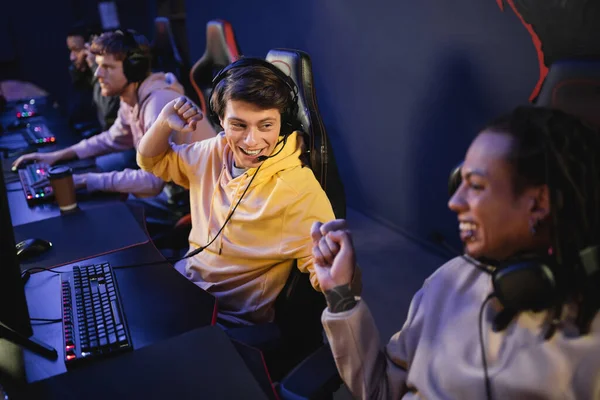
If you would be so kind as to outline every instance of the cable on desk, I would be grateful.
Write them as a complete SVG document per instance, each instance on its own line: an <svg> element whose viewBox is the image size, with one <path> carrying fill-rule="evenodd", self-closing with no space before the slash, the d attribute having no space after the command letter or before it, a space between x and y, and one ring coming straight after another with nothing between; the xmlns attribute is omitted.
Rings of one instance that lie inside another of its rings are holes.
<svg viewBox="0 0 600 400"><path fill-rule="evenodd" d="M128 265L118 266L112 266L113 269L121 269L134 268L144 266L148 266L161 264L170 263L174 264L174 263L183 259L187 257L183 257L181 258L167 258L164 260L147 262Z"/></svg>
<svg viewBox="0 0 600 400"><path fill-rule="evenodd" d="M51 272L56 274L60 274L68 272L69 271L54 271L53 268L38 267L30 267L22 272L22 276L28 273L30 274L31 272L29 271L38 270L42 270ZM54 268L58 268L59 266L55 267Z"/></svg>
<svg viewBox="0 0 600 400"><path fill-rule="evenodd" d="M55 323L62 322L62 319L58 318L53 319L47 318L30 318L30 321L40 322L51 323Z"/></svg>
<svg viewBox="0 0 600 400"><path fill-rule="evenodd" d="M51 269L42 267L32 267L27 269L22 272L21 277L23 285L27 283L31 276L31 271L34 270L42 270L51 272L55 274L61 274L66 272L59 271L55 271Z"/></svg>
<svg viewBox="0 0 600 400"><path fill-rule="evenodd" d="M147 266L163 264L168 263L174 264L174 263L189 257L188 255L183 257L175 258L165 258L164 260L154 261L145 262L127 265L117 266L111 266L112 269L121 269L134 268L143 266ZM30 271L37 270L41 270L51 272L57 274L68 273L71 271L54 271L54 268L58 268L66 265L61 265L51 268L37 267L33 267L29 268L22 272L21 276L24 284L28 281L31 275ZM81 262L77 264L85 264L85 262Z"/></svg>

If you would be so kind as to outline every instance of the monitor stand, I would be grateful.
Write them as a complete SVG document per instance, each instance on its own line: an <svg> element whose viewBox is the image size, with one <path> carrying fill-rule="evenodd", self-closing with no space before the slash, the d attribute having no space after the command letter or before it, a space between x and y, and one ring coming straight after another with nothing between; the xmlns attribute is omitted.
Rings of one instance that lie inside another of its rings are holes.
<svg viewBox="0 0 600 400"><path fill-rule="evenodd" d="M39 341L32 337L27 337L17 332L0 322L0 337L31 351L41 356L50 360L55 360L58 358L58 354L56 350L48 345Z"/></svg>

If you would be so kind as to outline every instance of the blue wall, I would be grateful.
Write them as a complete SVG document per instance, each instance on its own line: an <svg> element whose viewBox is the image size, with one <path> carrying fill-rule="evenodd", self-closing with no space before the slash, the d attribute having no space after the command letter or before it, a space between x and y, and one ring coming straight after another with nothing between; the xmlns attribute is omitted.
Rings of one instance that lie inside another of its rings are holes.
<svg viewBox="0 0 600 400"><path fill-rule="evenodd" d="M186 0L188 38L192 60L199 58L204 51L206 21L220 17L232 23L243 53L249 56L265 56L270 48L289 47L305 50L312 56L319 105L334 147L350 206L390 225L421 238L428 238L433 231L439 231L448 237L457 238L456 218L447 209L447 178L449 170L461 159L472 137L487 120L527 100L538 78L535 50L528 34L511 10L501 13L495 0L426 0L412 1L312 0L296 1L258 0L199 1Z"/></svg>
<svg viewBox="0 0 600 400"><path fill-rule="evenodd" d="M69 77L68 73L69 55L66 45L66 33L72 23L73 15L69 6L69 0L44 1L40 0L34 0L20 5L17 1L6 2L0 11L6 14L7 24L4 28L8 37L4 39L12 45L15 68L12 75L6 78L19 79L35 83L60 99L64 101L68 91Z"/></svg>

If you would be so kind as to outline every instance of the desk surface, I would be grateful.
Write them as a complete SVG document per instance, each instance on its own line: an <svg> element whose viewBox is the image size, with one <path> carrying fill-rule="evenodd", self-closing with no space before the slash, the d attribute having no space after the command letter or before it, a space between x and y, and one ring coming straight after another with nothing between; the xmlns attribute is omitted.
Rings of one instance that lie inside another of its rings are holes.
<svg viewBox="0 0 600 400"><path fill-rule="evenodd" d="M14 226L20 225L60 215L60 211L55 203L49 203L28 207L17 173L10 170L10 166L17 156L3 157L2 167L7 187L12 221ZM39 116L45 118L48 127L57 139L56 144L40 147L38 151L43 152L54 151L79 142L81 138L73 132L63 117L49 105L44 105L43 100L39 100L40 110ZM100 194L82 194L78 193L78 201L80 208L85 209L94 207L111 202L120 201L120 195L112 193ZM5 126L16 120L13 108L9 107L0 116L0 123ZM11 135L21 130L6 131L3 135Z"/></svg>
<svg viewBox="0 0 600 400"><path fill-rule="evenodd" d="M149 238L143 224L143 210L118 202L87 209L73 211L67 214L14 227L14 236L17 243L28 238L39 238L52 242L52 247L40 255L21 260L20 264L21 270L37 267L59 266L117 251L130 247L148 242ZM131 211L136 210L137 218Z"/></svg>
<svg viewBox="0 0 600 400"><path fill-rule="evenodd" d="M18 398L29 399L132 399L136 398L155 399L268 399L225 333L219 327L206 327L191 331L132 353L128 353L118 358L106 360L52 379L30 385Z"/></svg>
<svg viewBox="0 0 600 400"><path fill-rule="evenodd" d="M196 286L180 274L166 262L156 265L148 265L131 268L115 269L118 287L132 338L134 350L199 327L210 325L216 315L216 301L214 297ZM40 272L32 275L25 288L31 318L61 318L60 288L60 275L50 272ZM35 381L66 372L62 342L62 323L33 325L35 338L55 348L59 354L58 360L54 361L47 360L35 354L25 351L25 360L27 377L29 382ZM128 249L56 269L56 271L68 271L73 265L103 262L108 261L114 267L159 261L164 259L151 242Z"/></svg>
<svg viewBox="0 0 600 400"><path fill-rule="evenodd" d="M151 241L143 243L121 250L57 268L56 271L69 271L73 265L82 265L109 262L115 269L117 283L132 338L134 350L188 331L200 327L211 325L216 317L216 301L213 296L202 290L181 275L167 262ZM32 318L59 318L61 314L61 301L60 275L50 272L40 272L32 275L25 288L29 311ZM35 338L55 348L59 354L58 361L49 361L25 350L25 363L28 382L32 382L66 372L62 342L62 323L39 325L34 324L33 329ZM118 226L123 220L122 215L116 211L104 216L102 222L89 217L89 226L82 226L77 229L77 234L90 237L100 227L92 225L98 224ZM59 219L40 221L29 227L39 226L40 235L44 236L56 230L56 226L63 226L65 222ZM134 228L143 231L143 211L137 208L129 211L135 216L129 221L139 224ZM136 267L124 268L118 267L140 265ZM36 266L51 266L37 263Z"/></svg>

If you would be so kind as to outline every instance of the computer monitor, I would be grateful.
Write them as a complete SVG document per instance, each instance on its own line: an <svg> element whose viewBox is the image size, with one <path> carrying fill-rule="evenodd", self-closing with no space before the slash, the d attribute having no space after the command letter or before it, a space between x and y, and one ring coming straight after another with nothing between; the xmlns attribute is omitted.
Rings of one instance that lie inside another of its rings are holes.
<svg viewBox="0 0 600 400"><path fill-rule="evenodd" d="M30 337L33 333L22 280L19 262L16 252L15 241L3 173L0 173L0 323L17 332L26 337Z"/></svg>

